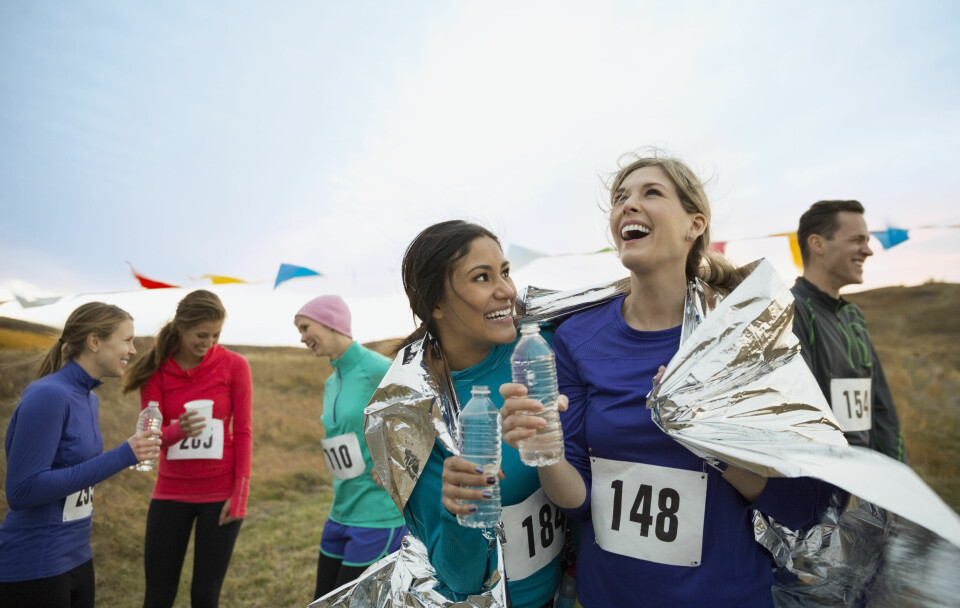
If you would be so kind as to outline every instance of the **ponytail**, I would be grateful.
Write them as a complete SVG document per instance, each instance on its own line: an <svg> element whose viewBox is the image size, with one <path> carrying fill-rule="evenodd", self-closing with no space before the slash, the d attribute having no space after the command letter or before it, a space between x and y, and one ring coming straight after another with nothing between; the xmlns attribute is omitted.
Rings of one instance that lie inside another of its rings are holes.
<svg viewBox="0 0 960 608"><path fill-rule="evenodd" d="M79 307L73 311L66 321L61 335L53 346L45 354L37 370L36 380L60 369L68 361L74 359L82 353L89 335L94 334L103 339L108 338L123 321L132 320L132 316L118 306L97 302L90 302Z"/></svg>
<svg viewBox="0 0 960 608"><path fill-rule="evenodd" d="M152 375L157 371L164 360L174 352L179 344L179 335L173 327L173 320L162 328L157 337L155 344L147 354L134 362L128 369L121 380L121 392L126 394L143 386Z"/></svg>

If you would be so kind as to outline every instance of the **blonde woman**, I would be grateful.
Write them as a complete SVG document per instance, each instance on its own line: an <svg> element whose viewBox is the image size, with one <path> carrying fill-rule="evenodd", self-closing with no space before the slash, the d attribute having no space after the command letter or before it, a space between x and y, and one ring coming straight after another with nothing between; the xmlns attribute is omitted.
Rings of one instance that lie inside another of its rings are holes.
<svg viewBox="0 0 960 608"><path fill-rule="evenodd" d="M80 306L69 316L60 337L43 358L35 380L25 390L6 430L5 447L7 462L5 487L9 510L0 528L0 608L93 608L95 597L94 572L90 543L95 485L139 461L158 457L161 443L155 431L141 431L105 454L99 426L99 399L93 391L103 379L121 377L136 352L133 344L134 332L132 316L116 306L94 302Z"/></svg>

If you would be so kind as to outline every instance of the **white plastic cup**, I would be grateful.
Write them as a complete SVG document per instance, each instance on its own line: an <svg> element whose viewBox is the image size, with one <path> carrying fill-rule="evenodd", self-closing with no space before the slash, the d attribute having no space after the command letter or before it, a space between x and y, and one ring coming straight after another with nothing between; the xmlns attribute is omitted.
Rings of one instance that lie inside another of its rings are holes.
<svg viewBox="0 0 960 608"><path fill-rule="evenodd" d="M212 433L212 427L210 423L213 418L212 410L214 401L207 399L200 399L187 402L183 405L186 411L195 411L206 420L198 438L205 439L210 437Z"/></svg>

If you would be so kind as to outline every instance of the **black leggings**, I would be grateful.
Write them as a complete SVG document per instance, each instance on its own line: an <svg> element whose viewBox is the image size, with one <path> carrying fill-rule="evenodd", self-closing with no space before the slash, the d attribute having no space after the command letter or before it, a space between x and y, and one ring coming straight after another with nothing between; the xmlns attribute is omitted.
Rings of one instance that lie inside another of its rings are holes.
<svg viewBox="0 0 960 608"><path fill-rule="evenodd" d="M314 599L318 599L333 590L357 578L366 570L367 566L343 566L342 560L328 556L320 551L318 560L316 584L314 595Z"/></svg>
<svg viewBox="0 0 960 608"><path fill-rule="evenodd" d="M191 531L196 520L193 574L191 586L191 607L196 608L217 608L221 588L241 525L242 519L220 527L218 521L224 502L208 503L188 503L153 499L150 504L147 519L144 560L146 580L145 608L172 608L176 596L182 567Z"/></svg>
<svg viewBox="0 0 960 608"><path fill-rule="evenodd" d="M95 579L92 559L67 572L57 576L21 582L0 583L0 608L94 608L95 596Z"/></svg>

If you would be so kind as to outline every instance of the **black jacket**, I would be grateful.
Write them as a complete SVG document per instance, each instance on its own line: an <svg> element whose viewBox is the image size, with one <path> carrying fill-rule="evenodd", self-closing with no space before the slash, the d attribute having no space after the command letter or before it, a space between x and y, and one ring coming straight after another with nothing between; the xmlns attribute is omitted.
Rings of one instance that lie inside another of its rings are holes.
<svg viewBox="0 0 960 608"><path fill-rule="evenodd" d="M872 448L900 461L905 461L903 441L898 418L881 364L867 332L865 319L861 310L851 302L831 297L800 276L791 290L795 298L794 334L800 339L802 356L813 373L838 419L850 444ZM869 424L863 431L846 429Z"/></svg>

